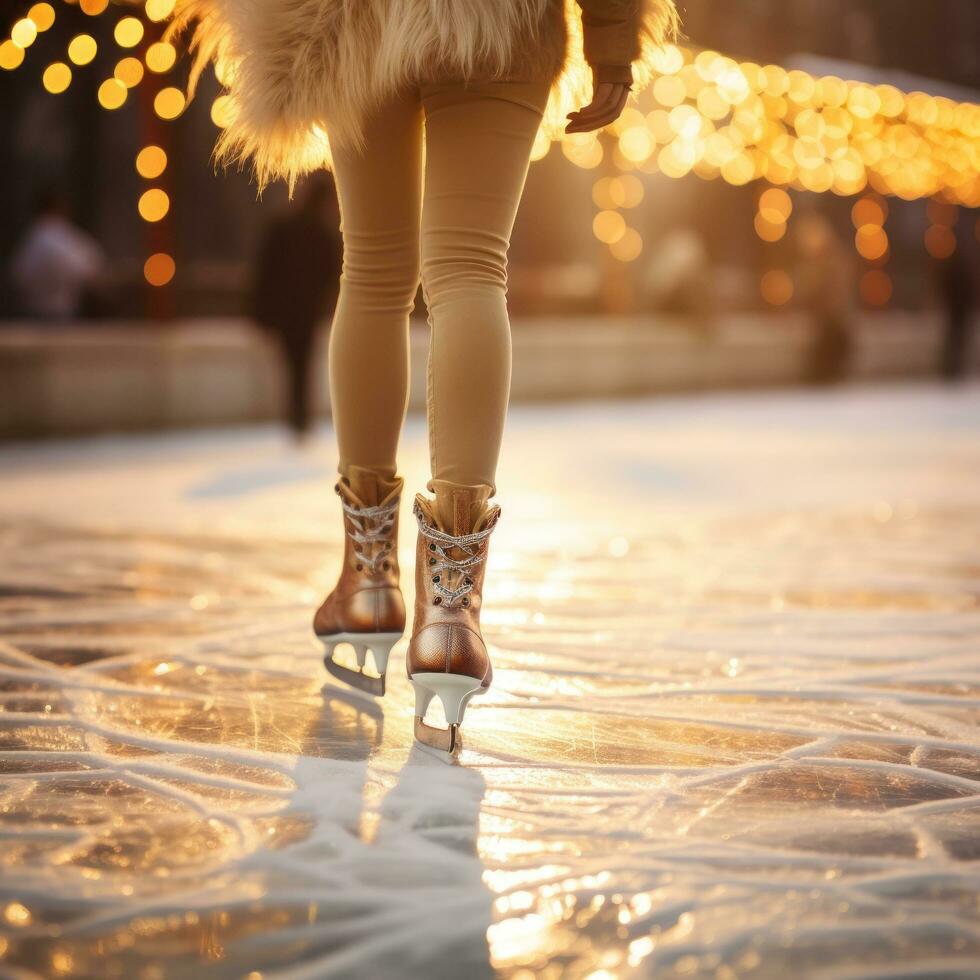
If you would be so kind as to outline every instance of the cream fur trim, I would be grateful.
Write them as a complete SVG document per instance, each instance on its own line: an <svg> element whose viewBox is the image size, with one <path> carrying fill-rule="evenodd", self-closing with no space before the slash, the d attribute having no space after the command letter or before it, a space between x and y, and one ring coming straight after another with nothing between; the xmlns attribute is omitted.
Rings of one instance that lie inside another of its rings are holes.
<svg viewBox="0 0 980 980"><path fill-rule="evenodd" d="M363 117L394 92L437 72L462 78L505 73L522 50L535 43L550 0L178 0L168 36L189 32L194 61L188 91L192 96L202 71L211 62L229 97L228 123L214 148L217 163L242 167L250 161L260 190L272 179L285 178L291 190L301 175L331 165L328 131L335 144L361 145ZM571 43L565 70L555 85L546 115L545 131L556 136L569 109L589 101L592 77L582 55L580 11L574 0L564 0ZM673 0L641 0L644 8L642 39L644 56L651 54L675 24ZM640 85L650 76L642 57L636 73Z"/></svg>

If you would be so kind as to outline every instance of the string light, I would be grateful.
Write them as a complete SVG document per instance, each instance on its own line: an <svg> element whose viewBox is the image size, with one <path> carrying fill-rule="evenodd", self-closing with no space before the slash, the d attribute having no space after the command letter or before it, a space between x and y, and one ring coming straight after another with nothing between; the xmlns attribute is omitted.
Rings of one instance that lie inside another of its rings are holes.
<svg viewBox="0 0 980 980"><path fill-rule="evenodd" d="M140 176L146 179L155 179L163 173L167 165L167 156L163 149L155 145L149 145L140 150L136 158L136 169Z"/></svg>
<svg viewBox="0 0 980 980"><path fill-rule="evenodd" d="M27 16L34 24L38 32L44 32L50 29L54 24L56 15L54 9L49 3L41 2L33 5L28 12Z"/></svg>
<svg viewBox="0 0 980 980"><path fill-rule="evenodd" d="M176 271L174 259L166 253L155 253L148 258L144 265L144 277L149 284L156 287L164 286L172 280Z"/></svg>
<svg viewBox="0 0 980 980"><path fill-rule="evenodd" d="M120 60L115 67L113 74L115 78L123 84L127 89L135 87L143 78L144 71L142 62L133 57L128 57Z"/></svg>
<svg viewBox="0 0 980 980"><path fill-rule="evenodd" d="M170 204L169 198L164 190L157 188L151 188L142 194L138 202L138 210L140 215L145 221L153 223L158 221L165 217L169 210Z"/></svg>
<svg viewBox="0 0 980 980"><path fill-rule="evenodd" d="M68 89L72 79L72 73L70 67L62 62L54 62L47 67L42 76L42 84L46 91L53 94L59 94Z"/></svg>
<svg viewBox="0 0 980 980"><path fill-rule="evenodd" d="M133 48L143 39L144 27L141 21L135 17L125 17L116 24L114 31L114 38L119 46L125 48Z"/></svg>
<svg viewBox="0 0 980 980"><path fill-rule="evenodd" d="M169 71L176 62L176 50L169 42L161 41L152 43L147 49L145 55L145 61L147 66L152 72L160 74Z"/></svg>
<svg viewBox="0 0 980 980"><path fill-rule="evenodd" d="M177 118L184 110L186 102L184 94L180 89L173 87L167 87L159 91L154 99L154 111L161 119L170 120Z"/></svg>
<svg viewBox="0 0 980 980"><path fill-rule="evenodd" d="M119 108L125 103L127 96L127 89L117 78L111 78L104 81L100 86L98 90L97 97L100 105L107 110L114 110Z"/></svg>
<svg viewBox="0 0 980 980"><path fill-rule="evenodd" d="M35 23L30 19L25 17L15 22L11 29L10 38L14 45L22 49L26 49L32 45L37 37L38 29Z"/></svg>
<svg viewBox="0 0 980 980"><path fill-rule="evenodd" d="M97 43L93 37L87 34L80 34L71 40L68 46L67 52L70 61L79 66L87 65L94 59L97 53Z"/></svg>
<svg viewBox="0 0 980 980"><path fill-rule="evenodd" d="M0 68L9 71L15 70L24 61L24 50L8 39L0 43Z"/></svg>

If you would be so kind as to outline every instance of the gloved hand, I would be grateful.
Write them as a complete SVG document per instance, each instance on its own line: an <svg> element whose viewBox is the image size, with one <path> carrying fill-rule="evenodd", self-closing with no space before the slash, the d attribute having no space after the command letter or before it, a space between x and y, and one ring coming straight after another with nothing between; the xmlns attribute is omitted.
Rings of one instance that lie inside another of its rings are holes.
<svg viewBox="0 0 980 980"><path fill-rule="evenodd" d="M564 132L571 134L598 130L616 120L622 112L630 92L630 84L623 82L600 82L594 86L592 101L584 108L568 114L569 122Z"/></svg>

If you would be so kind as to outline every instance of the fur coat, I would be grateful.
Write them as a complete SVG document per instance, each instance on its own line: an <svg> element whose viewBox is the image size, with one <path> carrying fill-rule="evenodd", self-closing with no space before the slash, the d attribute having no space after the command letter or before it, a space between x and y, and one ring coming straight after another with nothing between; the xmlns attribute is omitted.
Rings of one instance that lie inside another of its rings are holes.
<svg viewBox="0 0 980 980"><path fill-rule="evenodd" d="M241 166L251 161L260 187L280 176L292 186L300 175L330 165L329 142L360 145L363 115L405 85L444 80L547 77L554 83L545 125L555 136L568 110L589 102L593 70L601 78L629 79L632 62L640 85L649 74L645 61L675 28L674 0L178 0L168 35L189 32L194 58L189 87L192 95L202 69L211 61L228 97L227 123L216 146L216 160Z"/></svg>

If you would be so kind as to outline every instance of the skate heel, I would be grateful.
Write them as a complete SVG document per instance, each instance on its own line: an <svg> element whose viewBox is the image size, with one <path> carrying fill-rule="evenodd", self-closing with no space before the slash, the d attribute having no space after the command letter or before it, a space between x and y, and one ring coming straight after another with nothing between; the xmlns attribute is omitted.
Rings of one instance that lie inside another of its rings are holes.
<svg viewBox="0 0 980 980"><path fill-rule="evenodd" d="M324 648L324 663L327 670L332 676L370 695L378 697L385 695L386 685L385 680L391 649L402 637L402 633L340 633L318 637ZM356 671L337 662L333 658L334 649L344 642L353 647L358 667ZM365 673L368 650L372 655L377 676Z"/></svg>
<svg viewBox="0 0 980 980"><path fill-rule="evenodd" d="M415 673L410 679L415 690L416 702L414 729L415 738L423 744L452 755L457 754L462 744L460 729L467 705L472 697L484 694L487 690L478 679L464 675L445 673ZM424 717L429 705L434 697L438 697L442 705L448 728L442 729L425 724Z"/></svg>

